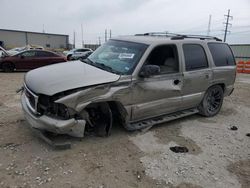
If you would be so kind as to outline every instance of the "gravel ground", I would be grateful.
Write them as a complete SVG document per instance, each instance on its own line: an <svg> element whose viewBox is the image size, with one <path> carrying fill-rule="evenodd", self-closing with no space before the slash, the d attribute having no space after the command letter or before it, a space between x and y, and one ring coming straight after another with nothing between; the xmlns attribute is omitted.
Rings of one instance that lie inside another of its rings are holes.
<svg viewBox="0 0 250 188"><path fill-rule="evenodd" d="M125 187L132 188L152 188L156 187L183 188L218 188L246 188L250 187L250 137L245 135L250 132L250 75L238 75L234 93L225 99L221 112L213 118L206 118L196 115L184 118L156 126L147 131L130 133L118 125L113 128L111 137L101 138L88 136L81 140L69 138L72 143L72 149L66 150L55 150L42 141L33 134L23 117L18 95L14 91L21 86L24 73L14 73L10 74L0 73L0 187L36 187L109 188ZM170 150L171 146L184 146L188 148L188 153L175 153ZM230 130L231 126L236 126L238 130Z"/></svg>

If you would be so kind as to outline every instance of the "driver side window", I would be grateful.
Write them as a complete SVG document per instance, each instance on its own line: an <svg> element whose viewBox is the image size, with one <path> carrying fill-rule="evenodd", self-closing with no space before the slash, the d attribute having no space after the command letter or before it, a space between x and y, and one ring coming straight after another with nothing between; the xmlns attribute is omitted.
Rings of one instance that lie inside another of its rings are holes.
<svg viewBox="0 0 250 188"><path fill-rule="evenodd" d="M177 53L177 49L175 45L160 45L162 46L158 46L153 49L146 61L146 64L151 65L158 65L160 68L160 74L166 74L175 73L179 72L179 65Z"/></svg>

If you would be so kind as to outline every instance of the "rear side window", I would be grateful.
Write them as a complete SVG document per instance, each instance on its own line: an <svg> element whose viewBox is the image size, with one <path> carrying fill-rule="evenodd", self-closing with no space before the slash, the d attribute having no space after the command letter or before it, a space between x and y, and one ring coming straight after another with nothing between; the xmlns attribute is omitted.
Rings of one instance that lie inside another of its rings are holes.
<svg viewBox="0 0 250 188"><path fill-rule="evenodd" d="M208 64L206 54L202 46L197 44L184 44L183 47L184 54L185 60L186 71L189 71L199 69L207 68L208 66Z"/></svg>
<svg viewBox="0 0 250 188"><path fill-rule="evenodd" d="M56 57L56 55L52 53L44 51L37 51L37 56L40 57Z"/></svg>
<svg viewBox="0 0 250 188"><path fill-rule="evenodd" d="M229 46L227 44L215 43L208 43L208 46L212 55L213 59L214 62L216 66L226 66L235 65L235 61L231 50Z"/></svg>

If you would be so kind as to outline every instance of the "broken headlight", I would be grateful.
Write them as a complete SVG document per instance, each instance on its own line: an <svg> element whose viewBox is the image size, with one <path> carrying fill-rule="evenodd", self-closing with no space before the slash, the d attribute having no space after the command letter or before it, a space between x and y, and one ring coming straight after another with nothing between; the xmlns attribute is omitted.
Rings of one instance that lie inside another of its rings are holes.
<svg viewBox="0 0 250 188"><path fill-rule="evenodd" d="M50 116L61 119L69 119L75 117L76 113L73 109L67 107L63 104L53 102L56 100L52 98L54 97L44 96L46 95L41 95L40 97L39 95L38 105L37 109L40 114Z"/></svg>

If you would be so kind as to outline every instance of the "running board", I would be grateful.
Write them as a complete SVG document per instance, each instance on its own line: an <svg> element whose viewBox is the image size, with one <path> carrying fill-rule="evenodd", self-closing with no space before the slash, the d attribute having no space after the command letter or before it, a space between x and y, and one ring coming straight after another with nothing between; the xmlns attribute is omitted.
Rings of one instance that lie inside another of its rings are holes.
<svg viewBox="0 0 250 188"><path fill-rule="evenodd" d="M192 108L194 109L190 109L173 113L166 115L164 115L156 117L149 119L136 122L133 122L126 125L125 128L130 131L132 131L146 128L151 127L156 124L158 124L166 122L173 120L190 115L194 114L198 112L199 112L197 108Z"/></svg>

